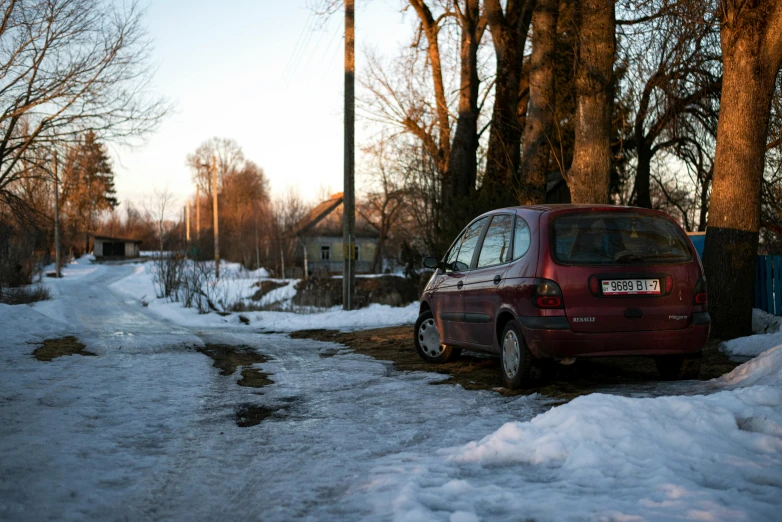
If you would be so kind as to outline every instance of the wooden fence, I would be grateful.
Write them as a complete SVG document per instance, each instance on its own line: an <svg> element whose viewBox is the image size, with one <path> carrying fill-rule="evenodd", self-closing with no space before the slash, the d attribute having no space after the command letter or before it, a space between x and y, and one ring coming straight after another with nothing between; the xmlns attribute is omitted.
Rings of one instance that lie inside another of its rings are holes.
<svg viewBox="0 0 782 522"><path fill-rule="evenodd" d="M754 307L775 315L782 316L782 256L757 256L755 280L755 300Z"/></svg>

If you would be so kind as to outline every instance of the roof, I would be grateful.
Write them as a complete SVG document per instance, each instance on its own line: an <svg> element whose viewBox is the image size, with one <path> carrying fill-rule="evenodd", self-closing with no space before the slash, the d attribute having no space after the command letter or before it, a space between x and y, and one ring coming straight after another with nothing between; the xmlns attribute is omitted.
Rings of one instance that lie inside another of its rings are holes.
<svg viewBox="0 0 782 522"><path fill-rule="evenodd" d="M336 193L327 200L319 204L314 208L303 218L299 222L295 228L295 235L300 236L343 237L343 193ZM355 224L355 238L373 238L379 235L377 228L358 212Z"/></svg>
<svg viewBox="0 0 782 522"><path fill-rule="evenodd" d="M127 238L123 238L113 237L101 235L93 235L93 239L98 240L110 241L119 242L123 242L142 243L142 240L131 239Z"/></svg>
<svg viewBox="0 0 782 522"><path fill-rule="evenodd" d="M333 194L328 200L322 202L315 207L303 218L299 222L296 226L295 231L297 235L308 231L311 229L343 203L343 192Z"/></svg>

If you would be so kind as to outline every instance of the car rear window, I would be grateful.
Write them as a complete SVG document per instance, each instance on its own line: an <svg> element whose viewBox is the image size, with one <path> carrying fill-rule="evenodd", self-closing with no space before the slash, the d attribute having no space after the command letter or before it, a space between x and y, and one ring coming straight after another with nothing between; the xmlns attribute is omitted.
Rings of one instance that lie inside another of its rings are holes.
<svg viewBox="0 0 782 522"><path fill-rule="evenodd" d="M560 263L574 265L658 264L681 263L692 259L686 239L679 228L665 218L651 215L626 213L568 213L553 220L552 239L555 260Z"/></svg>

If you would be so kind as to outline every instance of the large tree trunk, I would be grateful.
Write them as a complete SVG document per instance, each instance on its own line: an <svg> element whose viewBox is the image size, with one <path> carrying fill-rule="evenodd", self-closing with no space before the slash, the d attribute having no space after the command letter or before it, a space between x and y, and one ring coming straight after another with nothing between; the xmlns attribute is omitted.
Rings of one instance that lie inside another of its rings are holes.
<svg viewBox="0 0 782 522"><path fill-rule="evenodd" d="M515 199L512 191L508 190L516 180L520 161L520 148L523 126L519 119L519 112L526 113L524 109L518 110L522 99L522 68L527 35L535 1L531 0L513 2L509 2L504 14L499 0L486 0L485 4L486 14L494 45L497 64L497 73L495 81L495 97L488 146L486 170L481 191L482 198L487 206L494 207L512 203Z"/></svg>
<svg viewBox="0 0 782 522"><path fill-rule="evenodd" d="M637 162L635 186L636 190L636 205L640 207L651 208L651 193L650 186L652 153L650 143L646 142L645 138L642 134L640 137L636 137L637 155Z"/></svg>
<svg viewBox="0 0 782 522"><path fill-rule="evenodd" d="M451 145L449 168L449 176L452 182L451 193L455 201L469 197L473 194L476 182L478 137L477 132L478 104L478 91L479 83L477 67L477 52L482 30L479 26L480 13L478 0L465 0L465 5L461 15L460 86L457 124L453 141Z"/></svg>
<svg viewBox="0 0 782 522"><path fill-rule="evenodd" d="M613 0L577 0L575 4L576 29L578 37L577 61L575 82L576 94L575 137L573 162L567 176L567 182L570 189L573 203L610 203L611 144L610 139L611 130L613 67L615 56L615 6Z"/></svg>
<svg viewBox="0 0 782 522"><path fill-rule="evenodd" d="M754 271L758 242L761 190L767 132L775 79L782 62L782 2L774 0L760 0L751 8L745 5L741 9L724 0L721 6L721 45L723 53L723 75L712 193L705 246L704 259L709 285L710 310L713 322L712 331L717 338L728 339L751 334L751 313L754 296Z"/></svg>
<svg viewBox="0 0 782 522"><path fill-rule="evenodd" d="M559 6L559 0L538 0L532 16L532 53L530 61L529 86L529 102L524 133L524 139L519 178L518 202L523 205L541 204L546 202L546 181L549 168L550 150L550 139L553 126L555 99L555 52Z"/></svg>

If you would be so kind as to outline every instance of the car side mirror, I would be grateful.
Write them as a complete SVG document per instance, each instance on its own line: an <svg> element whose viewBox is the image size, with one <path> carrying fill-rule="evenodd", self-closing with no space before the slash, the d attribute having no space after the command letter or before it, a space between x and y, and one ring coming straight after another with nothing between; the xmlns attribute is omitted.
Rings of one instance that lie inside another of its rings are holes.
<svg viewBox="0 0 782 522"><path fill-rule="evenodd" d="M427 256L429 257L425 257L423 261L423 265L425 268L436 269L440 266L440 261L437 257L431 256Z"/></svg>

